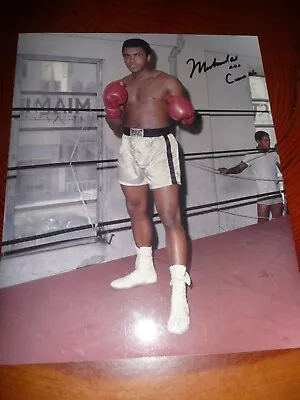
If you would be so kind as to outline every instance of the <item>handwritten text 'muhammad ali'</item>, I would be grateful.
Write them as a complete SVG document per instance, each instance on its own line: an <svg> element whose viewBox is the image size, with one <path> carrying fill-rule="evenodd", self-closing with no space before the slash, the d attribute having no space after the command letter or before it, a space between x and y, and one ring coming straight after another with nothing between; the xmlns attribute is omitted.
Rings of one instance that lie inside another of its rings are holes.
<svg viewBox="0 0 300 400"><path fill-rule="evenodd" d="M200 74L229 63L234 63L229 65L229 69L241 68L240 67L242 66L238 63L236 63L238 59L238 56L234 56L234 57L227 54L226 59L222 61L218 61L215 57L212 62L209 66L206 61L202 62L198 61L198 62L193 58L189 58L186 63L188 64L191 63L192 65L192 69L190 73L190 77L191 79L196 71ZM225 77L225 81L229 84L239 81L246 78L248 76L244 74L243 75L233 79L231 72L227 73ZM248 73L249 76L253 76L257 73L253 70Z"/></svg>

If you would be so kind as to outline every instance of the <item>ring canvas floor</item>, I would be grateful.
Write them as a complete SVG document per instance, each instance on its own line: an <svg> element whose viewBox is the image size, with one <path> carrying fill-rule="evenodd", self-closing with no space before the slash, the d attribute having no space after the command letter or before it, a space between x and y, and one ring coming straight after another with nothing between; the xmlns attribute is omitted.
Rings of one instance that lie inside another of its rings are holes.
<svg viewBox="0 0 300 400"><path fill-rule="evenodd" d="M171 288L166 249L155 251L155 263L158 275L158 283L122 291L111 290L110 281L132 270L135 258L132 256L5 288L0 290L0 364L21 364L93 361L151 356L178 356L246 352L300 347L300 277L289 218L286 216L263 225L255 225L193 241L192 246L193 257L190 272L192 287L188 289L191 323L189 331L178 337L167 332L167 321L169 313Z"/></svg>

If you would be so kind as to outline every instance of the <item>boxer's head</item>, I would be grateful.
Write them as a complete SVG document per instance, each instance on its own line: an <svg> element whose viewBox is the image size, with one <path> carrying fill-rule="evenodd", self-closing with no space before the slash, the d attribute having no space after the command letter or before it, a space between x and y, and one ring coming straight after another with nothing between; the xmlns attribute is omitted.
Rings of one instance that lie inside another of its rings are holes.
<svg viewBox="0 0 300 400"><path fill-rule="evenodd" d="M128 69L132 72L139 72L143 70L148 67L151 59L151 55L152 51L150 45L145 41L141 39L137 38L133 38L125 41L122 46L122 54L126 65Z"/></svg>

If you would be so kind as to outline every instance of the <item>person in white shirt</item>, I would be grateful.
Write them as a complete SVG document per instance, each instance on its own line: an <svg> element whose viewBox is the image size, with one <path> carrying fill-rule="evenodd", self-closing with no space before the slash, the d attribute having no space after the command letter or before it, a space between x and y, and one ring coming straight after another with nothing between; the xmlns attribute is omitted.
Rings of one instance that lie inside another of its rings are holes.
<svg viewBox="0 0 300 400"><path fill-rule="evenodd" d="M238 174L244 171L246 168L251 167L256 179L258 195L257 203L258 223L263 223L268 221L271 213L273 219L283 216L283 199L280 190L277 174L277 168L281 171L280 160L277 151L270 151L270 138L268 133L264 131L257 131L255 134L255 140L257 143L258 152L254 154L247 154L238 165L231 168L218 168L219 173L227 175L230 174Z"/></svg>

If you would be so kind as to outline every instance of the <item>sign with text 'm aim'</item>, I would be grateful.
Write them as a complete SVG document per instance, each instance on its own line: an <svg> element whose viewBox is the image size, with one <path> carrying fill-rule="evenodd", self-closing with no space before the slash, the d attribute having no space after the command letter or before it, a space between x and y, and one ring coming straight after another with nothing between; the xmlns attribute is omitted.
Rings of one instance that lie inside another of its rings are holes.
<svg viewBox="0 0 300 400"><path fill-rule="evenodd" d="M37 97L31 98L33 97L22 98L21 102L22 104L22 108L28 109L28 113L33 107L37 112L40 108L42 112L47 110L45 109L51 109L51 111L57 111L74 112L74 111L78 112L81 110L87 110L91 109L91 98L86 98L84 99L76 97L67 97L63 98L54 96L56 97L47 97L42 99Z"/></svg>

